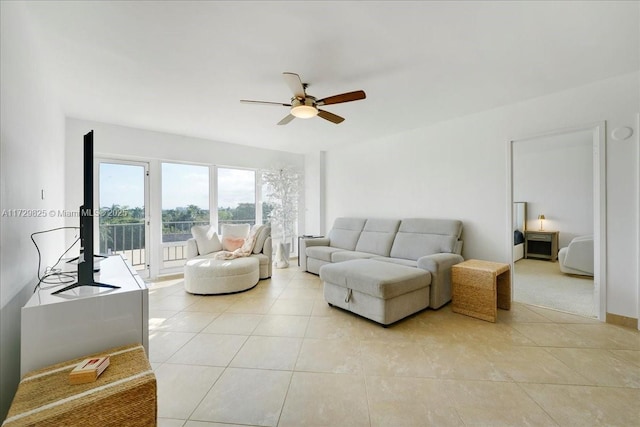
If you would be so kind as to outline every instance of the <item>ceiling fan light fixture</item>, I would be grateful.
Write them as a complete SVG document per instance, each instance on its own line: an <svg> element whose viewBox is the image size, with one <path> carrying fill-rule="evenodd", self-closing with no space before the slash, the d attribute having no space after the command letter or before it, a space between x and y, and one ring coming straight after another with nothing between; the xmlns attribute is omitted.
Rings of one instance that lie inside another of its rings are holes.
<svg viewBox="0 0 640 427"><path fill-rule="evenodd" d="M299 105L291 108L290 113L294 116L298 118L303 118L303 119L315 117L318 113L318 110L314 106L308 105Z"/></svg>
<svg viewBox="0 0 640 427"><path fill-rule="evenodd" d="M335 95L318 100L313 96L306 93L306 89L309 85L302 82L298 74L288 72L284 72L283 76L293 95L289 104L285 103L247 100L241 100L242 103L285 106L290 108L290 113L276 124L279 125L285 125L291 122L295 118L300 118L305 119L312 118L317 116L332 123L337 124L341 123L346 119L328 111L318 109L318 106L322 106L342 103L365 99L366 95L364 91L360 90Z"/></svg>

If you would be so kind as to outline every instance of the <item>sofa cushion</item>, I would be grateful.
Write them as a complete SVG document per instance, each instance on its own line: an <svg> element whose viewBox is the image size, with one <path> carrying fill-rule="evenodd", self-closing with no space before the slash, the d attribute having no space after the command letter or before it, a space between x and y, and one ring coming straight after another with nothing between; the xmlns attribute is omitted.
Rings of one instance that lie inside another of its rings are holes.
<svg viewBox="0 0 640 427"><path fill-rule="evenodd" d="M330 245L331 247L349 250L355 250L356 245L361 232L365 224L366 220L357 218L336 218L333 227L329 233Z"/></svg>
<svg viewBox="0 0 640 427"><path fill-rule="evenodd" d="M221 228L222 234L222 246L223 250L228 251L233 251L242 247L245 242L245 240L248 236L250 231L250 224L222 224Z"/></svg>
<svg viewBox="0 0 640 427"><path fill-rule="evenodd" d="M429 286L431 281L431 276L428 271L395 264L363 259L325 265L320 268L320 276L323 281L367 294L382 299L389 299L419 289Z"/></svg>
<svg viewBox="0 0 640 427"><path fill-rule="evenodd" d="M265 225L256 224L250 228L249 236L244 240L243 244L240 249L242 254L252 254L259 236L266 227Z"/></svg>
<svg viewBox="0 0 640 427"><path fill-rule="evenodd" d="M400 224L400 220L390 219L367 219L366 223L359 237L355 250L361 252L369 253L382 256L389 256L396 233Z"/></svg>
<svg viewBox="0 0 640 427"><path fill-rule="evenodd" d="M326 246L311 246L306 249L306 254L308 257L328 262L331 262L331 258L333 253L341 251L345 251L343 249Z"/></svg>
<svg viewBox="0 0 640 427"><path fill-rule="evenodd" d="M342 262L355 259L368 259L377 255L369 253L364 252L352 251L337 251L331 254L331 262Z"/></svg>
<svg viewBox="0 0 640 427"><path fill-rule="evenodd" d="M262 252L264 244L266 240L271 234L271 226L262 226L256 236L255 245L254 243L253 254L257 254ZM258 227L256 224L254 227Z"/></svg>
<svg viewBox="0 0 640 427"><path fill-rule="evenodd" d="M254 257L258 259L259 261L259 265L261 266L269 264L270 260L269 257L261 253L257 254L253 254L249 256Z"/></svg>
<svg viewBox="0 0 640 427"><path fill-rule="evenodd" d="M194 226L191 229L192 234L197 243L198 254L205 255L222 250L222 246L214 226L206 225Z"/></svg>
<svg viewBox="0 0 640 427"><path fill-rule="evenodd" d="M462 229L462 224L460 220L428 219L417 218L415 219L403 219L395 238L390 254L391 258L399 258L415 260L423 256L439 253L454 253L456 242L460 236Z"/></svg>
<svg viewBox="0 0 640 427"><path fill-rule="evenodd" d="M402 265L412 267L417 267L417 261L406 259L397 258L383 257L373 257L375 258L370 258L377 261L385 262Z"/></svg>

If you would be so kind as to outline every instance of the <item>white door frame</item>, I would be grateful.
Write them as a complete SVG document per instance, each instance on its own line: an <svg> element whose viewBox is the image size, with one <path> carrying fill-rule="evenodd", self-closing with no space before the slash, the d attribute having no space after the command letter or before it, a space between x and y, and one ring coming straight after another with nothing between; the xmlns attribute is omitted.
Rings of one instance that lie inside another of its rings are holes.
<svg viewBox="0 0 640 427"><path fill-rule="evenodd" d="M640 226L639 226L637 230L637 246L636 250L638 255L636 277L638 280L636 284L637 290L637 315L638 313L637 329L640 330ZM637 182L640 186L640 113L638 113L636 123L636 140L637 154L639 154L637 158L637 164L636 168L637 172ZM638 215L638 224L640 225L640 193L639 195L637 203L636 211Z"/></svg>
<svg viewBox="0 0 640 427"><path fill-rule="evenodd" d="M513 144L517 142L525 142L537 139L577 132L591 131L593 144L593 192L594 244L594 297L598 319L606 322L606 261L607 257L606 244L607 240L606 235L606 120L592 124L544 132L537 134L509 140L507 146L508 154L507 158L508 166L507 216L508 220L507 243L508 252L511 256L511 268L512 280L514 272L513 247Z"/></svg>
<svg viewBox="0 0 640 427"><path fill-rule="evenodd" d="M94 161L94 206L100 207L99 203L100 197L100 164L105 163L127 165L143 167L144 171L144 193L145 215L144 222L145 240L145 248L144 252L145 256L144 262L145 266L145 270L137 270L138 275L142 278L146 278L150 277L150 234L150 205L149 182L149 163L144 161L126 160L114 158L96 157ZM94 221L94 241L99 243L99 221Z"/></svg>

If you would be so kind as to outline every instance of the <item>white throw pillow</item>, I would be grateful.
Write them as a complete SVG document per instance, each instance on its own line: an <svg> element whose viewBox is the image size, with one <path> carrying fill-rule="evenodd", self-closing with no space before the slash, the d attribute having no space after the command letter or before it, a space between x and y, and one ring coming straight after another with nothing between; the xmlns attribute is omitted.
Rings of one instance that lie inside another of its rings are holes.
<svg viewBox="0 0 640 427"><path fill-rule="evenodd" d="M233 251L242 247L245 241L248 236L250 228L249 224L222 224L222 249L226 251Z"/></svg>
<svg viewBox="0 0 640 427"><path fill-rule="evenodd" d="M204 255L222 250L222 246L221 244L215 228L209 225L204 225L200 226L193 226L191 229L192 234L196 241L199 254Z"/></svg>
<svg viewBox="0 0 640 427"><path fill-rule="evenodd" d="M271 234L271 227L269 226L262 226L263 228L259 230L258 234L257 235L255 245L253 251L254 255L262 252L263 250L264 244L266 240Z"/></svg>

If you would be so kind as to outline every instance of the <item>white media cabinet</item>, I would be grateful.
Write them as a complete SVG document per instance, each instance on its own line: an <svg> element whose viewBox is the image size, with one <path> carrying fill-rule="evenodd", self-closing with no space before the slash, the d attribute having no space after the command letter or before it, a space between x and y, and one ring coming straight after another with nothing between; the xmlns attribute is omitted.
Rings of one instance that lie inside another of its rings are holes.
<svg viewBox="0 0 640 427"><path fill-rule="evenodd" d="M95 274L95 281L121 287L117 289L83 286L55 295L51 293L65 286L44 285L34 293L21 312L21 376L33 370L114 347L136 343L143 344L148 357L148 317L148 288L128 262L119 255L112 255L100 262L100 271Z"/></svg>

